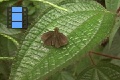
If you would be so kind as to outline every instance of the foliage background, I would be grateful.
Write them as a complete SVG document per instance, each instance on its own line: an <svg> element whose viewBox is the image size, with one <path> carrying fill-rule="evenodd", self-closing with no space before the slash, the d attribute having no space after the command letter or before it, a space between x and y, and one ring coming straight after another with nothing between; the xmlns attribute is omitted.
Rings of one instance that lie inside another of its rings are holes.
<svg viewBox="0 0 120 80"><path fill-rule="evenodd" d="M29 32L36 22L35 18L36 19L39 15L39 19L40 18L50 11L50 10L54 8L54 7L49 4L44 3L39 1L39 2L34 1L24 0L21 2L21 0L13 0L7 1L1 0L0 3L0 54L1 58L0 63L0 80L8 80L9 76L10 76L11 66L13 60L11 60L11 57L13 57L17 55L21 45L22 45L22 41L24 41L25 37ZM82 76L84 77L83 73L86 74L88 73L86 72L90 70L95 67L92 66L91 68L91 62L88 55L86 54L80 59L76 62L74 62L70 65L64 68L59 70L59 68L56 73L57 74L54 74L48 78L47 76L47 79L50 80L74 80L78 79L79 80L79 75L80 77ZM29 23L28 23L30 27L28 27L30 28L25 30L17 29L7 29L6 26L6 16L7 18L6 12L7 14L6 10L8 6L19 6L21 5L27 7L28 7ZM119 17L117 17L116 20L117 20L113 29L112 34L111 32L110 42L108 46L108 43L105 47L99 47L95 50L98 52L101 52L106 54L113 55L119 57L120 57L120 34L119 23L120 25ZM96 0L96 1L104 6L108 10L112 12L112 13L116 13L116 12L120 5L120 1L118 0L114 1L116 0ZM104 57L94 55L94 61L99 64L99 61L104 61L108 63L113 63L111 64L107 64L113 66L113 64L118 65L117 68L116 72L113 72L120 74L120 61L118 60L109 59ZM61 4L72 3L83 1L88 1L86 0L47 0L47 1L57 5L60 6ZM107 65L102 63L103 67ZM114 80L118 80L119 76L115 79ZM86 78L82 79L85 80L89 80ZM108 80L112 80L114 79L106 79ZM96 74L91 74L94 75L98 75ZM100 80L102 80L103 80L101 77ZM113 70L116 70L113 68L112 66ZM98 80L100 79L95 79L96 80ZM92 80L94 80L94 79L92 78ZM9 58L4 58L7 57ZM91 0L87 0L89 1ZM110 47L110 49L108 48ZM92 73L91 71L90 73ZM90 75L89 73L88 75ZM103 75L102 77L104 77ZM90 69L87 69L88 68Z"/></svg>

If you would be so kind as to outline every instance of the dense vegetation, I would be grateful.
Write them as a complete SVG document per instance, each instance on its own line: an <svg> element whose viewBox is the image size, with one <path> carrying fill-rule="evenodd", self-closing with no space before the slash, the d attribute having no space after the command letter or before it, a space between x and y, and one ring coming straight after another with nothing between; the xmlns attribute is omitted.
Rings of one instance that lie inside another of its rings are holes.
<svg viewBox="0 0 120 80"><path fill-rule="evenodd" d="M119 30L120 24L120 8L119 10L120 4L120 0L31 0L33 1L27 0L10 0L8 1L0 0L0 80L120 80L120 28ZM6 8L11 6L23 6L28 8L28 17L29 15L28 29L11 29L7 28L7 21L6 23L7 15ZM58 27L60 32L64 34L68 40L68 44L64 46L57 48L53 46L45 46L41 39L41 35L46 32L53 31L55 27Z"/></svg>

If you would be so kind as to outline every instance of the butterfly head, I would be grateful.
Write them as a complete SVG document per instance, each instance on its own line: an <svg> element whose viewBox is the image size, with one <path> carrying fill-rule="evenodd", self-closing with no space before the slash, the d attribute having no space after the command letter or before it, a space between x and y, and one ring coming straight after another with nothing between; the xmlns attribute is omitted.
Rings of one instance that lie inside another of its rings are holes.
<svg viewBox="0 0 120 80"><path fill-rule="evenodd" d="M55 33L59 33L59 28L57 27L55 27L54 30Z"/></svg>

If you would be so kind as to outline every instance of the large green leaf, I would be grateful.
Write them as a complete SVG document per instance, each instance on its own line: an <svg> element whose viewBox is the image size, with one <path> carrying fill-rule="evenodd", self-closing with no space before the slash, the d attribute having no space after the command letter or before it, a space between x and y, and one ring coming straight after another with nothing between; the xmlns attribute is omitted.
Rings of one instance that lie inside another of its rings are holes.
<svg viewBox="0 0 120 80"><path fill-rule="evenodd" d="M51 10L41 18L38 18L38 21L34 26L29 32L26 36L21 48L16 59L15 65L14 63L13 66L11 73L10 79L13 80L41 80L49 76L55 72L59 69L61 69L66 66L78 59L80 58L80 56L84 54L88 51L92 49L101 42L101 40L105 38L107 36L111 29L113 25L114 19L114 14L111 13L107 11L100 5L94 2L82 2L78 3L71 3L60 6L69 10L67 11L65 11L57 9L53 9ZM52 30L56 27L58 27L62 33L63 33L68 37L69 43L68 45L60 48L56 48L48 46L43 46L43 43L40 38L42 34L46 32L47 31Z"/></svg>
<svg viewBox="0 0 120 80"><path fill-rule="evenodd" d="M120 67L113 64L104 62L100 62L99 64L95 66L91 66L82 71L79 75L78 79L76 80L119 80L120 78Z"/></svg>

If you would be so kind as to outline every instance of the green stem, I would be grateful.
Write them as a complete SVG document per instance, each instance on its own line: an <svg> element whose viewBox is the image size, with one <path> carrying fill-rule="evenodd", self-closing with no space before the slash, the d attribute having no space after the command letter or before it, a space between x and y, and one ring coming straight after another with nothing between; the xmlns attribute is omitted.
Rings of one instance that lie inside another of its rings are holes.
<svg viewBox="0 0 120 80"><path fill-rule="evenodd" d="M66 11L68 11L68 10L59 6L47 1L43 0L30 0L33 1L40 1L44 3L48 4L56 8Z"/></svg>
<svg viewBox="0 0 120 80"><path fill-rule="evenodd" d="M0 60L12 60L16 57L0 57Z"/></svg>

